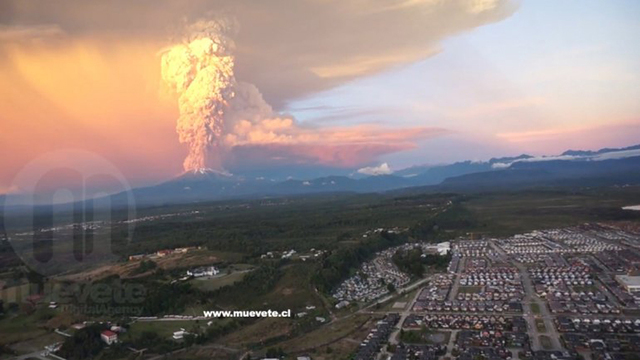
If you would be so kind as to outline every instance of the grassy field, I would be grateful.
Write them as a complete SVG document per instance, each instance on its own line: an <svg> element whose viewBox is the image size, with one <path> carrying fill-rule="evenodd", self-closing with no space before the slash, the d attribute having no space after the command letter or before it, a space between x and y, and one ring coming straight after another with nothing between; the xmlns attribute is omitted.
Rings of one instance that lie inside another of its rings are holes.
<svg viewBox="0 0 640 360"><path fill-rule="evenodd" d="M547 330L544 321L541 319L535 319L535 324L538 332L546 333Z"/></svg>
<svg viewBox="0 0 640 360"><path fill-rule="evenodd" d="M348 337L372 321L372 317L364 314L357 314L337 321L329 325L320 327L320 328L295 339L287 341L279 345L288 353L297 353L305 351L310 351L311 349L329 346L341 339ZM358 345L353 345L354 349Z"/></svg>
<svg viewBox="0 0 640 360"><path fill-rule="evenodd" d="M161 337L170 339L174 332L182 328L188 331L192 331L196 328L206 329L209 320L194 321L184 320L176 320L174 321L138 321L133 323L130 328L124 339L135 337L146 331L157 333ZM224 319L210 319L213 322L211 326L221 325L228 320Z"/></svg>
<svg viewBox="0 0 640 360"><path fill-rule="evenodd" d="M540 314L541 311L540 306L538 303L533 303L529 306L531 306L531 309L532 313L537 315Z"/></svg>
<svg viewBox="0 0 640 360"><path fill-rule="evenodd" d="M0 321L0 344L4 345L31 340L45 335L50 332L42 326L49 318L51 315L47 308L33 313L34 314L28 315L22 314L14 316L7 316Z"/></svg>
<svg viewBox="0 0 640 360"><path fill-rule="evenodd" d="M247 269L233 272L230 274L223 273L212 277L200 278L193 279L189 281L190 284L201 290L206 291L212 291L224 286L232 285L236 282L241 281L250 270Z"/></svg>
<svg viewBox="0 0 640 360"><path fill-rule="evenodd" d="M43 349L45 346L60 342L62 342L67 338L54 332L49 332L45 334L28 340L22 341L12 344L11 348L15 350L18 354L25 354L34 352Z"/></svg>
<svg viewBox="0 0 640 360"><path fill-rule="evenodd" d="M639 219L640 215L622 211L621 207L627 204L640 201L640 191L636 188L609 188L605 189L588 189L579 191L547 190L495 193L471 195L462 204L473 213L476 219L476 226L472 231L478 234L486 234L494 236L504 236L544 228L563 227L580 224L586 222L624 220L628 218Z"/></svg>
<svg viewBox="0 0 640 360"><path fill-rule="evenodd" d="M444 331L434 331L412 330L408 331L403 331L400 335L400 340L406 343L411 344L447 344L449 341L452 332Z"/></svg>
<svg viewBox="0 0 640 360"><path fill-rule="evenodd" d="M379 310L384 311L400 311L407 307L411 305L411 301L415 298L416 294L422 289L422 287L418 287L411 291L398 296L398 297L386 302L380 306ZM395 307L396 303L405 303L405 307L399 308Z"/></svg>
<svg viewBox="0 0 640 360"><path fill-rule="evenodd" d="M543 348L543 349L548 350L552 348L552 343L550 337L546 335L540 335L539 338L541 344Z"/></svg>
<svg viewBox="0 0 640 360"><path fill-rule="evenodd" d="M466 294L468 293L472 294L481 292L483 288L482 286L460 286L458 290L458 293Z"/></svg>

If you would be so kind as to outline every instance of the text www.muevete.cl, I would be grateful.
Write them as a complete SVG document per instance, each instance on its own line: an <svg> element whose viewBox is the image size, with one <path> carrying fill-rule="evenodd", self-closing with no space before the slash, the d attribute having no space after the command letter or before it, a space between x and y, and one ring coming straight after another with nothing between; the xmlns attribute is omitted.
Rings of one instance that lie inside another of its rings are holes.
<svg viewBox="0 0 640 360"><path fill-rule="evenodd" d="M222 317L227 318L255 318L278 317L291 317L291 310L289 309L281 311L269 310L237 310L231 311L227 310L213 311L203 311L204 317L211 318L218 318Z"/></svg>

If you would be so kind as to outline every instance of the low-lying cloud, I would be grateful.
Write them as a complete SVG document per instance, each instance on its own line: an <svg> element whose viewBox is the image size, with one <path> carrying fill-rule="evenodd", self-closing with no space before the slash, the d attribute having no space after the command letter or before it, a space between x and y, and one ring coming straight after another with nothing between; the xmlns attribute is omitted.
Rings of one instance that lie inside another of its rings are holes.
<svg viewBox="0 0 640 360"><path fill-rule="evenodd" d="M524 162L559 161L598 161L619 159L640 156L640 149L631 149L633 150L611 151L607 151L600 153L571 154L552 156L546 156L532 157L515 160L516 161L505 163L496 163L492 164L492 168L497 169L503 169L509 167L515 163Z"/></svg>
<svg viewBox="0 0 640 360"><path fill-rule="evenodd" d="M393 172L388 163L383 163L378 166L364 167L357 170L357 172L361 174L373 176L386 175L392 174Z"/></svg>

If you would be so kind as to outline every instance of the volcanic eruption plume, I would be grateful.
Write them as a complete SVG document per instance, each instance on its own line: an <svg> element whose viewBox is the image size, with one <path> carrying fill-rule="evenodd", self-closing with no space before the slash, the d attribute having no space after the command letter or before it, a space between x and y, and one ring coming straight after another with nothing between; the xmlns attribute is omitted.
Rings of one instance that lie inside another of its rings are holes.
<svg viewBox="0 0 640 360"><path fill-rule="evenodd" d="M234 59L231 53L233 44L228 36L233 27L229 22L220 20L197 22L188 28L188 35L180 44L174 45L163 53L161 61L161 76L169 87L179 95L179 117L176 128L180 142L188 144L188 154L183 164L184 170L189 171L205 168L211 168L222 171L221 151L221 136L224 130L224 116L230 100L234 97L234 87L236 82L234 76Z"/></svg>
<svg viewBox="0 0 640 360"><path fill-rule="evenodd" d="M268 161L283 161L350 166L370 161L377 156L414 147L414 141L439 133L437 129L422 128L404 129L388 129L371 126L350 126L316 127L302 124L290 115L276 112L264 99L259 89L251 83L236 80L234 73L234 44L230 38L234 35L235 21L225 19L219 20L201 20L186 28L188 36L162 53L161 66L162 79L179 97L179 116L176 127L180 142L188 145L188 154L183 164L185 172L195 172L202 169L210 169L223 173L227 173L223 166L223 157L233 162L235 153L244 151Z"/></svg>

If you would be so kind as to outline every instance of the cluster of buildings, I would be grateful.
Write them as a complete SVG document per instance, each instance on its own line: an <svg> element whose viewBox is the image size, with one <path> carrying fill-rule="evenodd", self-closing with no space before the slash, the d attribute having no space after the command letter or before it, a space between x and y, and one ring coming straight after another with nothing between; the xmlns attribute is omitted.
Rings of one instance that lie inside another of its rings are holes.
<svg viewBox="0 0 640 360"><path fill-rule="evenodd" d="M581 314L585 315L590 314L619 314L620 310L616 305L610 302L599 293L593 294L586 294L583 292L579 293L571 293L570 295L557 293L552 293L547 296L548 304L550 310L552 314L566 313Z"/></svg>
<svg viewBox="0 0 640 360"><path fill-rule="evenodd" d="M490 267L492 268L481 269L462 275L460 281L460 286L492 286L517 285L522 286L521 283L518 269L514 267Z"/></svg>
<svg viewBox="0 0 640 360"><path fill-rule="evenodd" d="M148 254L140 254L130 255L128 258L129 261L139 261L147 259L151 259L150 260L162 258L174 254L184 254L190 251L197 249L201 249L201 247L181 247L179 248L169 249L165 249L159 250L154 253Z"/></svg>
<svg viewBox="0 0 640 360"><path fill-rule="evenodd" d="M497 315L476 315L428 314L423 316L416 314L411 314L404 319L403 328L420 328L425 325L428 328L453 330L458 329L490 330L509 331L522 331L526 332L527 327L526 322L523 317L517 316L512 317Z"/></svg>
<svg viewBox="0 0 640 360"><path fill-rule="evenodd" d="M600 264L604 265L606 269L612 272L619 273L624 273L635 268L634 264L638 262L637 255L631 252L603 252L594 254L594 256Z"/></svg>
<svg viewBox="0 0 640 360"><path fill-rule="evenodd" d="M564 347L573 352L590 352L592 360L626 360L635 357L635 355L640 349L640 337L633 335L611 334L595 334L573 333L566 333L561 336Z"/></svg>
<svg viewBox="0 0 640 360"><path fill-rule="evenodd" d="M446 347L442 345L427 345L405 344L399 344L396 348L390 360L436 360L442 356L446 354Z"/></svg>
<svg viewBox="0 0 640 360"><path fill-rule="evenodd" d="M443 242L435 244L423 244L422 247L424 252L429 253L434 253L438 254L442 256L449 254L451 250L451 243L447 241L448 242Z"/></svg>
<svg viewBox="0 0 640 360"><path fill-rule="evenodd" d="M434 277L425 288L421 289L414 304L414 311L417 305L419 308L420 306L424 307L426 303L430 301L443 302L447 299L451 290L454 278L453 275L447 274L439 274L434 276Z"/></svg>
<svg viewBox="0 0 640 360"><path fill-rule="evenodd" d="M450 301L440 302L436 301L418 302L414 303L413 310L419 312L423 311L434 312L451 312L474 313L520 313L523 311L521 302L517 301L496 301L488 300L486 301Z"/></svg>
<svg viewBox="0 0 640 360"><path fill-rule="evenodd" d="M378 253L373 260L363 263L356 275L347 279L337 287L332 296L340 302L345 301L349 302L354 301L359 301L368 302L388 293L388 284L392 284L395 288L399 288L407 284L410 280L409 276L398 269L398 267L393 263L392 256L399 250L409 245L402 245L402 246L391 248Z"/></svg>
<svg viewBox="0 0 640 360"><path fill-rule="evenodd" d="M576 253L585 254L589 253L591 254L606 251L619 251L623 248L618 244L599 239L604 232L596 228L583 226L558 229L542 230L537 230L529 233L516 235L506 239L499 240L498 243L507 254L572 254Z"/></svg>
<svg viewBox="0 0 640 360"><path fill-rule="evenodd" d="M392 234L399 234L407 230L406 228L393 227L388 229L383 228L379 228L368 230L362 235L363 238L367 238L367 237L385 232Z"/></svg>
<svg viewBox="0 0 640 360"><path fill-rule="evenodd" d="M142 222L148 222L152 221L163 220L171 218L183 216L187 216L200 215L202 211L195 210L193 211L189 211L178 213L161 214L155 215L146 216L133 219L126 220L120 221L120 223L127 224L137 223Z"/></svg>
<svg viewBox="0 0 640 360"><path fill-rule="evenodd" d="M459 240L453 245L452 249L453 255L456 255L470 257L481 257L496 253L488 246L489 244L487 240Z"/></svg>
<svg viewBox="0 0 640 360"><path fill-rule="evenodd" d="M218 268L214 266L209 266L207 267L199 267L187 270L186 275L190 277L197 277L195 278L201 277L212 276L216 275L220 272Z"/></svg>
<svg viewBox="0 0 640 360"><path fill-rule="evenodd" d="M469 330L464 330L459 332L455 344L454 352L458 354L456 359L461 360L490 359L488 360L499 359L509 359L514 357L511 348L521 348L530 349L529 337L526 332L505 332L497 330L483 330L479 331Z"/></svg>
<svg viewBox="0 0 640 360"><path fill-rule="evenodd" d="M319 250L312 248L308 252L298 253L296 250L292 249L280 252L278 251L270 251L266 253L261 255L261 259L298 259L302 261L305 261L310 259L314 259L318 258L326 252L325 250Z"/></svg>
<svg viewBox="0 0 640 360"><path fill-rule="evenodd" d="M529 275L535 285L542 285L536 287L536 292L539 293L542 288L546 291L560 285L571 286L569 285L580 286L589 286L593 285L589 267L584 265L573 265L571 266L539 267L529 268Z"/></svg>
<svg viewBox="0 0 640 360"><path fill-rule="evenodd" d="M554 321L559 332L573 332L596 333L640 333L640 319L636 318L616 317L606 317L600 318L588 317L558 316Z"/></svg>
<svg viewBox="0 0 640 360"><path fill-rule="evenodd" d="M611 274L599 274L598 279L609 292L613 294L624 307L630 309L638 309L640 306L640 297L637 293L630 292L617 280L615 275Z"/></svg>
<svg viewBox="0 0 640 360"><path fill-rule="evenodd" d="M462 288L471 291L459 291L457 295L457 300L462 301L492 301L515 302L522 300L524 293L524 289L517 269L510 267L491 267L483 270L461 275L459 283Z"/></svg>
<svg viewBox="0 0 640 360"><path fill-rule="evenodd" d="M523 254L520 253L512 255L513 260L525 264L533 264L545 267L552 267L563 266L567 265L566 260L559 254L554 253L546 254L529 253Z"/></svg>
<svg viewBox="0 0 640 360"><path fill-rule="evenodd" d="M355 356L355 360L371 360L375 359L377 354L385 343L387 343L389 336L398 322L400 318L399 314L395 313L385 315L385 318L377 322L376 325L362 342L359 346Z"/></svg>

